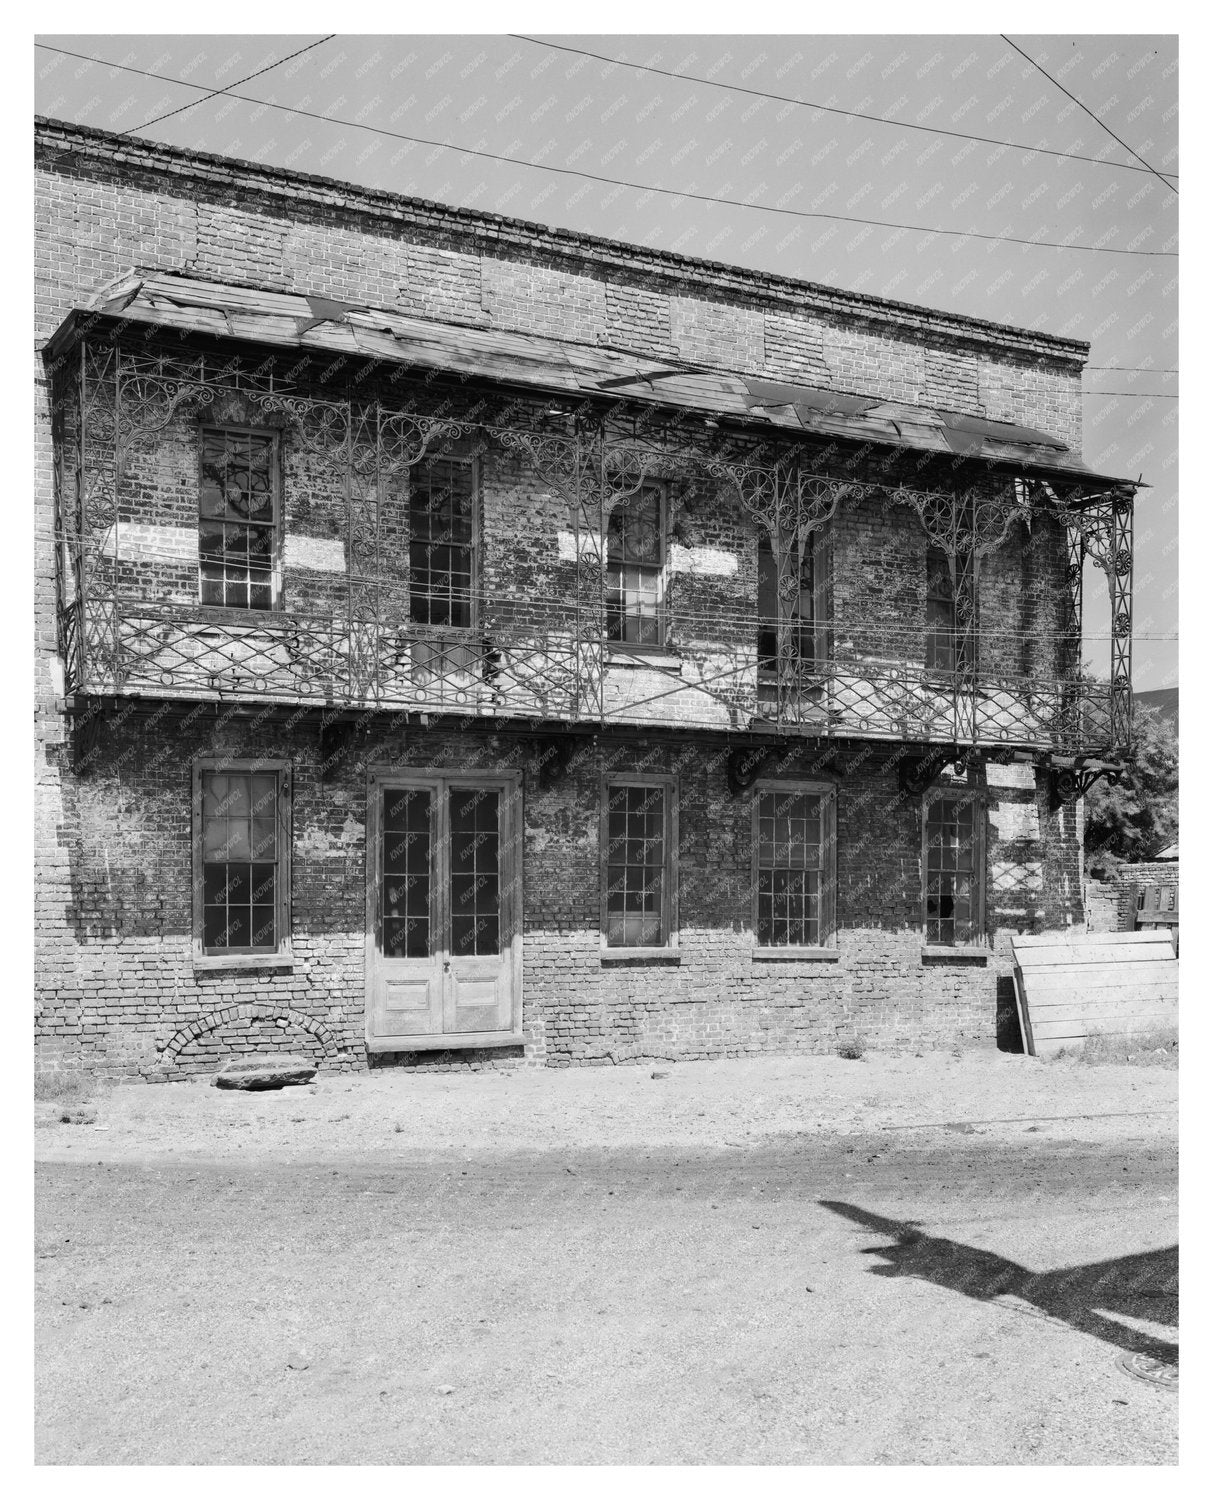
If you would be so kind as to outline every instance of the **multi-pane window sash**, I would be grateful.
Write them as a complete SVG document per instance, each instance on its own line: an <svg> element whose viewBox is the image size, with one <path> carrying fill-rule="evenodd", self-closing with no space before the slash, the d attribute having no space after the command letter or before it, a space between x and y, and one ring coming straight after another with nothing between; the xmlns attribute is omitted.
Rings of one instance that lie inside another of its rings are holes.
<svg viewBox="0 0 1213 1500"><path fill-rule="evenodd" d="M409 500L410 530L410 617L415 624L468 630L474 623L474 599L476 524L476 490L474 465L467 461L436 459L418 466L411 474Z"/></svg>
<svg viewBox="0 0 1213 1500"><path fill-rule="evenodd" d="M923 895L925 937L928 944L952 946L979 942L982 932L981 902L984 877L984 838L982 804L974 795L941 794L929 797L924 808Z"/></svg>
<svg viewBox="0 0 1213 1500"><path fill-rule="evenodd" d="M280 811L281 780L278 770L202 770L200 774L201 850L201 950L205 955L272 954L283 948L283 844Z"/></svg>
<svg viewBox="0 0 1213 1500"><path fill-rule="evenodd" d="M814 561L813 537L811 533L806 542L802 558L789 558L789 566L800 574L786 614L787 639L791 665L795 668L812 666L816 657L815 638ZM760 677L773 678L779 674L779 629L781 617L779 602L779 566L769 538L761 534L758 543L758 665Z"/></svg>
<svg viewBox="0 0 1213 1500"><path fill-rule="evenodd" d="M664 494L660 486L650 485L619 502L610 515L607 533L606 586L606 639L637 645L658 646L664 643L663 572L665 557L664 517Z"/></svg>
<svg viewBox="0 0 1213 1500"><path fill-rule="evenodd" d="M941 548L931 547L927 552L926 603L926 666L928 670L952 673L965 671L967 667L965 645L958 623L955 591L948 556Z"/></svg>
<svg viewBox="0 0 1213 1500"><path fill-rule="evenodd" d="M603 913L605 942L608 948L649 948L669 946L672 934L676 864L672 781L664 780L608 780L604 788L603 864L604 886Z"/></svg>
<svg viewBox="0 0 1213 1500"><path fill-rule="evenodd" d="M757 946L764 948L819 947L833 937L834 877L834 787L757 784L754 809L754 927Z"/></svg>
<svg viewBox="0 0 1213 1500"><path fill-rule="evenodd" d="M276 486L277 434L243 430L206 428L202 429L201 481L199 503L200 600L204 604L246 609L272 609L278 604Z"/></svg>

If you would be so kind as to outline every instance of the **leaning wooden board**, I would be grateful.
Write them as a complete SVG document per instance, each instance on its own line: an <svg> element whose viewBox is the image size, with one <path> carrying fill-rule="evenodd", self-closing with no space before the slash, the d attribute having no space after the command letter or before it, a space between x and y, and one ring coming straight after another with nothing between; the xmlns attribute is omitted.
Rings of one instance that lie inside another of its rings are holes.
<svg viewBox="0 0 1213 1500"><path fill-rule="evenodd" d="M1144 930L1128 933L1058 932L1012 939L1016 1001L1026 1052L1047 1057L1066 1047L1078 1047L1086 1037L1101 1033L1131 1034L1176 1026L1178 1009L1178 964L1169 930Z"/></svg>

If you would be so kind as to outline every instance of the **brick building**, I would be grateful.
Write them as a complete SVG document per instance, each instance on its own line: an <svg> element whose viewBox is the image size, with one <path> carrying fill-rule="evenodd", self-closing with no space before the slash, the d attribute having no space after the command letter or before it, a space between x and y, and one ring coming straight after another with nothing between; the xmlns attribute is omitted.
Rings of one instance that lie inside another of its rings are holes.
<svg viewBox="0 0 1213 1500"><path fill-rule="evenodd" d="M37 122L38 1061L117 1077L167 1079L210 1067L232 1049L310 1049L330 1066L566 1064L829 1048L857 1033L874 1045L992 1042L1008 933L1083 923L1076 797L1128 747L1132 484L1094 474L1080 460L1080 342L41 119ZM1104 569L1114 601L1109 680L1079 675L1083 558Z"/></svg>

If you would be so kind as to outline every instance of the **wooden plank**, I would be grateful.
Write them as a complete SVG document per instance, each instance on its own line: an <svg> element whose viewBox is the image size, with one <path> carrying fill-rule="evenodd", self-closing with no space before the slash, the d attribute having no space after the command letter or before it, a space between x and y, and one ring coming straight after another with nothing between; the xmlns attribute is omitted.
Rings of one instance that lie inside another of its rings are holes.
<svg viewBox="0 0 1213 1500"><path fill-rule="evenodd" d="M1131 992L1118 995L1114 993L1094 996L1089 999L1074 999L1051 1006L1042 1006L1038 1001L1032 1005L1032 1017L1034 1025L1066 1019L1080 1019L1084 1017L1130 1014L1140 1011L1176 1011L1178 998L1173 994L1142 994Z"/></svg>
<svg viewBox="0 0 1213 1500"><path fill-rule="evenodd" d="M1016 1006L1024 1050L1027 1055L1035 1055L1030 1019L1025 997L1023 975L1017 964L1013 972Z"/></svg>
<svg viewBox="0 0 1213 1500"><path fill-rule="evenodd" d="M1150 934L1159 941L1146 946L1129 949L1099 946L1081 950L1067 949L1039 949L1030 954L1016 954L1016 958L1025 972L1043 973L1060 968L1082 969L1099 966L1122 966L1132 968L1141 965L1169 960L1171 953L1169 930L1161 930Z"/></svg>
<svg viewBox="0 0 1213 1500"><path fill-rule="evenodd" d="M1062 1037L1082 1038L1095 1035L1130 1035L1168 1029L1173 1020L1169 1015L1161 1013L1143 1013L1129 1017L1099 1018L1080 1022L1066 1021L1037 1023L1034 1027L1034 1037L1038 1046L1042 1042Z"/></svg>
<svg viewBox="0 0 1213 1500"><path fill-rule="evenodd" d="M1176 985L1178 981L1178 965L1174 958L1127 965L1099 964L1086 968L1070 965L1039 971L1023 970L1030 1000L1046 994L1103 987L1118 988L1158 985Z"/></svg>
<svg viewBox="0 0 1213 1500"><path fill-rule="evenodd" d="M1124 945L1129 946L1140 944L1151 935L1134 932L1104 933L1089 933L1075 929L1066 929L1035 935L1016 935L1011 940L1016 951L1024 951L1035 948L1053 946L1082 947L1091 943Z"/></svg>

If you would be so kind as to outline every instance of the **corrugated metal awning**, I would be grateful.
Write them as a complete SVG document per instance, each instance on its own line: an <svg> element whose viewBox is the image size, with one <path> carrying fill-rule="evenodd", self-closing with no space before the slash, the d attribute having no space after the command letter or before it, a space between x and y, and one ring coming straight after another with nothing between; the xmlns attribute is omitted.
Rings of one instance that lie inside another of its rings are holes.
<svg viewBox="0 0 1213 1500"><path fill-rule="evenodd" d="M1058 438L1031 428L950 411L654 359L631 353L494 328L438 322L388 310L311 295L265 291L165 272L134 270L67 318L46 346L52 359L70 342L90 315L256 344L357 356L533 389L553 396L626 398L753 426L980 460L1028 473L1123 487L1135 482L1096 474Z"/></svg>

